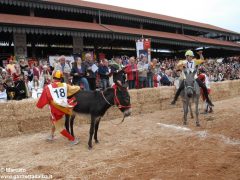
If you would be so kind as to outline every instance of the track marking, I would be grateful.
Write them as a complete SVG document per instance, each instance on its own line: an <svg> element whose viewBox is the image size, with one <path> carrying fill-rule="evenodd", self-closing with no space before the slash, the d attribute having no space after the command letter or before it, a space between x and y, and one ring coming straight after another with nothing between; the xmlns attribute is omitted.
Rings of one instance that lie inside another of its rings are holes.
<svg viewBox="0 0 240 180"><path fill-rule="evenodd" d="M172 125L160 123L156 123L159 125L163 127L170 128L168 129L173 129L177 131L191 131L191 129L189 128L184 127L175 125L174 124Z"/></svg>
<svg viewBox="0 0 240 180"><path fill-rule="evenodd" d="M224 144L235 145L240 145L240 140L236 139L230 138L221 134L210 134L207 130L201 131L197 131L195 132L190 129L190 128L179 126L174 124L170 124L156 123L160 126L164 128L167 128L178 132L180 131L185 132L189 132L187 133L198 137L202 139L210 138L214 138L218 140L223 142Z"/></svg>

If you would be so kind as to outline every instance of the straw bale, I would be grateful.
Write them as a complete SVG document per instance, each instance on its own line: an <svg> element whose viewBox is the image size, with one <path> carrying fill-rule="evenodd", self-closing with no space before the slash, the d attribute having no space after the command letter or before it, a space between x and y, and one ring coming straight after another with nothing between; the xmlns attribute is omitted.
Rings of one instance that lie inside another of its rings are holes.
<svg viewBox="0 0 240 180"><path fill-rule="evenodd" d="M131 103L134 104L138 102L138 95L137 97L138 90L134 89L130 90L129 89L130 99Z"/></svg>
<svg viewBox="0 0 240 180"><path fill-rule="evenodd" d="M132 109L131 107L132 112L131 115L137 115L141 113L141 106L143 105L139 104L132 104Z"/></svg>
<svg viewBox="0 0 240 180"><path fill-rule="evenodd" d="M230 81L229 84L230 93L230 97L234 97L238 95L239 89L240 84L236 82L239 82L235 80L232 81Z"/></svg>
<svg viewBox="0 0 240 180"><path fill-rule="evenodd" d="M27 100L17 101L9 101L6 103L0 103L1 114L0 117L0 137L6 137L29 133L39 132L45 130L50 130L51 126L50 121L50 115L49 108L46 106L45 108L41 109L36 108L36 100L28 99ZM150 113L159 110L163 110L178 107L182 107L182 102L180 97L178 101L176 106L171 106L170 103L175 93L175 87L161 87L159 88L143 89L131 90L129 91L131 98L132 111L132 115L135 115L143 113ZM221 100L240 95L240 80L231 81L211 83L211 87L212 91L211 97L213 101ZM117 118L122 118L123 116L122 112L116 107L112 107L107 111L105 115L102 119L105 120L111 120ZM75 125L79 125L84 123L90 123L90 116L78 115L80 116L76 116Z"/></svg>
<svg viewBox="0 0 240 180"><path fill-rule="evenodd" d="M170 99L168 100L172 99L175 93L175 87L173 86L164 86L160 87L160 101L167 99Z"/></svg>
<svg viewBox="0 0 240 180"><path fill-rule="evenodd" d="M1 126L0 129L0 137L9 137L19 135L18 126L17 124L6 124L6 126Z"/></svg>
<svg viewBox="0 0 240 180"><path fill-rule="evenodd" d="M147 89L143 89L142 94L143 92L144 99L144 103L158 103L160 99L160 88L145 88Z"/></svg>
<svg viewBox="0 0 240 180"><path fill-rule="evenodd" d="M19 131L20 132L25 134L26 133L39 132L45 130L47 130L51 128L51 124L49 119L35 118L35 120L36 121L32 122L32 119L26 119L23 121L18 121Z"/></svg>
<svg viewBox="0 0 240 180"><path fill-rule="evenodd" d="M8 116L13 114L13 107L11 101L7 101L9 102L0 103L0 108L1 116Z"/></svg>
<svg viewBox="0 0 240 180"><path fill-rule="evenodd" d="M137 99L139 104L144 104L145 102L144 96L143 89L138 89L137 95Z"/></svg>

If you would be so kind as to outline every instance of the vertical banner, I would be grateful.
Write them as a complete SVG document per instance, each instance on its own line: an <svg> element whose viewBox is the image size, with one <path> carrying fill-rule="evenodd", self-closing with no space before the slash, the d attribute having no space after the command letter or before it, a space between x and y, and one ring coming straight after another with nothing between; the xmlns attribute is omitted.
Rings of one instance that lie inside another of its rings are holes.
<svg viewBox="0 0 240 180"><path fill-rule="evenodd" d="M20 57L27 57L27 47L26 38L26 34L15 33L13 34L14 42L14 53L17 59Z"/></svg>
<svg viewBox="0 0 240 180"><path fill-rule="evenodd" d="M148 62L151 62L151 40L149 39L144 39L144 51L145 49L148 53Z"/></svg>
<svg viewBox="0 0 240 180"><path fill-rule="evenodd" d="M144 46L143 48L143 41L144 40L140 39L136 41L136 51L138 59L140 55L139 51L142 50L143 50Z"/></svg>
<svg viewBox="0 0 240 180"><path fill-rule="evenodd" d="M146 55L145 53L147 53L148 61L149 63L151 60L151 39L140 39L136 41L136 47L137 57L139 58L141 54L145 54Z"/></svg>

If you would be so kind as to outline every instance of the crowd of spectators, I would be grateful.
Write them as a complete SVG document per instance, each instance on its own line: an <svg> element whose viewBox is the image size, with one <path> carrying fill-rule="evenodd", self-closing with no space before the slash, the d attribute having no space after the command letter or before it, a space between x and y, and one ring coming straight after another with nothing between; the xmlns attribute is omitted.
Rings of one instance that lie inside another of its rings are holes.
<svg viewBox="0 0 240 180"><path fill-rule="evenodd" d="M65 56L61 56L53 62L52 67L47 60L36 61L30 64L23 58L18 61L14 61L13 59L9 59L8 64L4 67L0 67L0 102L8 100L19 100L27 98L38 98L41 93L44 86L49 84L52 79L51 75L54 70L61 70L64 75L64 82L80 86L83 90L87 90L105 89L110 86L113 82L117 81L128 86L129 89L150 87L150 88L162 86L177 86L177 80L181 72L175 69L178 59L160 59L153 58L149 63L146 56L142 55L138 58L124 56L124 58L120 57L115 57L110 60L104 59L100 61L95 61L90 53L86 53L83 61L80 57L75 58L73 63L67 60ZM202 66L208 76L210 81L222 81L227 80L240 79L240 57L230 57L222 59L206 59L206 62Z"/></svg>

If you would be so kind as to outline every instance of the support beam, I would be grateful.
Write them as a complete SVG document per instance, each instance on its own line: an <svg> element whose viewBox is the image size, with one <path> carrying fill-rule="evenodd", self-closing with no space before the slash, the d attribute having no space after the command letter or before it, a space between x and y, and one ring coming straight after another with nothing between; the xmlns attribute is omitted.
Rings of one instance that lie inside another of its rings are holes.
<svg viewBox="0 0 240 180"><path fill-rule="evenodd" d="M22 57L27 57L27 47L26 38L26 34L19 33L15 33L13 34L14 44L14 54L17 58Z"/></svg>
<svg viewBox="0 0 240 180"><path fill-rule="evenodd" d="M73 39L73 53L79 53L83 52L83 37L72 37Z"/></svg>

